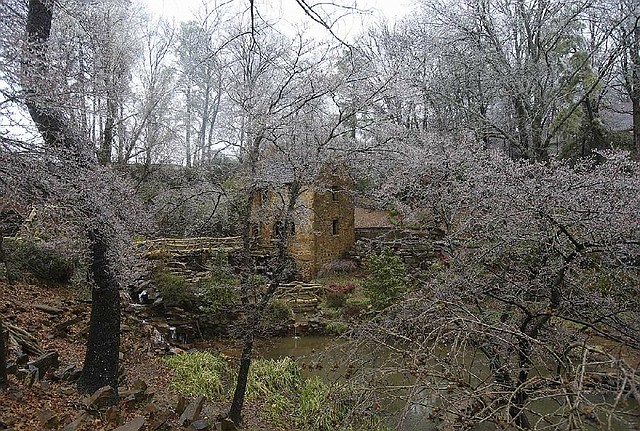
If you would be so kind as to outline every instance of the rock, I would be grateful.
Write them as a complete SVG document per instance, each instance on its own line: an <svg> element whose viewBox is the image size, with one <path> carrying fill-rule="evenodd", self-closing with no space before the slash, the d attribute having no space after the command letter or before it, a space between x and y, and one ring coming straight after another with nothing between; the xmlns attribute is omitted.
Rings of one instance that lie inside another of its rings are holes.
<svg viewBox="0 0 640 431"><path fill-rule="evenodd" d="M179 418L178 423L182 426L188 426L193 422L199 419L205 400L205 396L201 395L198 397L189 404Z"/></svg>
<svg viewBox="0 0 640 431"><path fill-rule="evenodd" d="M85 403L88 409L93 409L98 410L103 407L107 406L115 397L115 393L114 389L110 386L104 386L92 394Z"/></svg>
<svg viewBox="0 0 640 431"><path fill-rule="evenodd" d="M23 366L27 364L28 360L28 355L25 353L21 351L20 351L16 353L16 364L19 365Z"/></svg>
<svg viewBox="0 0 640 431"><path fill-rule="evenodd" d="M113 425L120 423L121 417L121 412L119 408L115 406L110 406L104 413L104 419L109 423Z"/></svg>
<svg viewBox="0 0 640 431"><path fill-rule="evenodd" d="M132 389L143 391L146 391L148 387L148 385L144 381L140 379L136 379L132 384Z"/></svg>
<svg viewBox="0 0 640 431"><path fill-rule="evenodd" d="M126 389L122 391L121 390L120 395L124 402L127 408L133 408L137 404L141 402L149 400L153 397L153 393L146 393L145 391L137 389Z"/></svg>
<svg viewBox="0 0 640 431"><path fill-rule="evenodd" d="M6 369L6 373L12 375L16 374L16 373L18 369L16 362L12 361L8 361L7 364Z"/></svg>
<svg viewBox="0 0 640 431"><path fill-rule="evenodd" d="M41 304L33 304L34 308L47 313L50 314L55 315L62 314L63 312L64 311L58 308L45 305Z"/></svg>
<svg viewBox="0 0 640 431"><path fill-rule="evenodd" d="M145 423L145 419L141 416L138 416L134 418L134 419L127 423L119 427L114 429L114 431L138 431L143 427Z"/></svg>
<svg viewBox="0 0 640 431"><path fill-rule="evenodd" d="M170 413L162 410L157 410L149 413L149 422L150 420L149 429L154 431L162 427L166 423L170 416ZM149 404L152 405L154 404Z"/></svg>
<svg viewBox="0 0 640 431"><path fill-rule="evenodd" d="M188 428L188 430L193 431L205 431L210 429L208 421L204 420L198 420L193 422L192 422Z"/></svg>
<svg viewBox="0 0 640 431"><path fill-rule="evenodd" d="M24 378L23 383L29 387L33 386L33 384L41 378L40 373L38 368L30 364L28 369L19 370L18 376L20 373L20 371L24 371Z"/></svg>
<svg viewBox="0 0 640 431"><path fill-rule="evenodd" d="M187 406L188 402L188 400L184 397L180 395L177 401L175 411L177 415L181 415L185 410Z"/></svg>
<svg viewBox="0 0 640 431"><path fill-rule="evenodd" d="M71 326L84 320L84 315L80 315L75 317L71 319L60 323L54 326L53 334L54 338L62 334Z"/></svg>
<svg viewBox="0 0 640 431"><path fill-rule="evenodd" d="M75 365L70 364L58 369L52 376L53 380L67 380L71 381L77 379L82 371L76 369Z"/></svg>
<svg viewBox="0 0 640 431"><path fill-rule="evenodd" d="M43 429L52 429L57 428L60 422L60 418L56 413L49 409L46 409L39 412L37 416L38 420L41 424Z"/></svg>
<svg viewBox="0 0 640 431"><path fill-rule="evenodd" d="M88 413L84 412L84 413L80 414L76 419L64 427L61 431L77 431L85 420L89 417Z"/></svg>
<svg viewBox="0 0 640 431"><path fill-rule="evenodd" d="M234 423L228 418L225 418L221 420L221 421L218 425L218 427L219 431L236 431L237 429Z"/></svg>
<svg viewBox="0 0 640 431"><path fill-rule="evenodd" d="M50 368L54 368L58 367L59 363L58 354L56 351L48 351L36 359L32 361L28 362L29 368L34 367L38 369L39 373L39 378L44 378L45 374Z"/></svg>

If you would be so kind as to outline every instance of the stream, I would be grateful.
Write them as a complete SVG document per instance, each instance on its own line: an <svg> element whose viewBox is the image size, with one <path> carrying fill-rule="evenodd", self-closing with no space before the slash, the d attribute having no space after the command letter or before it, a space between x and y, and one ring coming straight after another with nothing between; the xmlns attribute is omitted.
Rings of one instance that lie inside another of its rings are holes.
<svg viewBox="0 0 640 431"><path fill-rule="evenodd" d="M264 358L277 359L288 356L297 361L303 367L303 375L308 377L315 375L330 383L342 378L349 371L342 365L337 364L347 361L352 351L340 349L341 342L334 337L314 336L304 337L284 337L261 340L258 346L258 351ZM402 401L390 400L383 405L384 416L387 422L399 431L428 431L437 430L435 423L429 419L434 402L426 392L422 397L424 403L407 405ZM633 421L624 422L620 421L614 422L612 430L617 431L631 431L640 430L640 418L636 417ZM411 382L399 373L386 378L391 384L399 386L411 386ZM544 401L537 406L540 412L553 411L554 407L551 401ZM473 430L480 431L488 431L498 429L492 424L486 424ZM383 358L371 358L370 365L373 369ZM640 413L640 407L636 402L635 406ZM367 355L366 352L359 355Z"/></svg>

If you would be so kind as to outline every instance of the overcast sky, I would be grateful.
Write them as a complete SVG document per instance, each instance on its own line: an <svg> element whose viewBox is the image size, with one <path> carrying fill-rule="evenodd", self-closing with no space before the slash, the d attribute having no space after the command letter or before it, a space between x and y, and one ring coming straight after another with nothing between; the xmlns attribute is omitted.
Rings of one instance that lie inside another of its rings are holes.
<svg viewBox="0 0 640 431"><path fill-rule="evenodd" d="M365 12L341 19L334 30L338 36L347 40L354 36L366 25L376 21L383 17L392 22L398 18L410 12L411 0L356 0L357 7ZM284 25L299 26L305 26L313 34L321 35L327 31L306 16L295 0L255 0L255 6L262 14L274 19L281 20ZM203 7L203 2L210 4L225 3L229 0L145 0L148 8L153 14L160 15L180 21L187 20L193 17L198 10ZM240 8L247 8L250 0L232 0ZM337 4L350 4L350 0L336 0ZM340 9L327 6L327 10L337 13ZM318 1L309 1L309 5Z"/></svg>

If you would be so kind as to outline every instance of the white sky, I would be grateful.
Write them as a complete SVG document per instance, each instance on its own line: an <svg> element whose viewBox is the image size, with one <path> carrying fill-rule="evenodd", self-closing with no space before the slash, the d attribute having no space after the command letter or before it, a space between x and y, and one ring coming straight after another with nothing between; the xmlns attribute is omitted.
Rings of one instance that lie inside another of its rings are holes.
<svg viewBox="0 0 640 431"><path fill-rule="evenodd" d="M333 31L341 38L349 40L359 33L366 25L384 18L392 22L405 15L410 13L414 2L410 0L355 0L356 6L365 12L348 17L342 18ZM321 37L326 35L326 30L306 16L295 0L254 0L256 9L265 16L283 21L283 26L295 26L308 28L311 34ZM147 6L151 13L174 19L178 22L193 18L195 13L203 7L203 3L214 4L226 3L230 0L142 0ZM245 9L249 6L249 0L231 0L240 10ZM353 0L336 0L338 4L352 4ZM326 10L336 12L341 9L329 6ZM318 0L309 0L309 4L318 3Z"/></svg>

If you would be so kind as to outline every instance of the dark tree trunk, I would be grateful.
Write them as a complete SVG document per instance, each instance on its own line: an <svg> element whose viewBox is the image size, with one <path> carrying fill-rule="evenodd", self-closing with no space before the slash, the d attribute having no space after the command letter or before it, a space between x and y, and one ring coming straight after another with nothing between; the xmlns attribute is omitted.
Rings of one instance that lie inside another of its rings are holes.
<svg viewBox="0 0 640 431"><path fill-rule="evenodd" d="M2 318L0 315L0 389L4 389L8 386L8 382L6 369L7 361L7 347L6 338L8 334L5 332L4 327L2 323Z"/></svg>
<svg viewBox="0 0 640 431"><path fill-rule="evenodd" d="M94 230L89 233L89 238L92 242L91 247L91 263L90 270L95 285L92 290L92 304L87 349L82 373L77 386L85 393L92 393L104 386L112 386L115 390L114 402L117 398L119 353L120 337L120 303L118 283L111 269L108 254L109 250L107 241L102 234Z"/></svg>
<svg viewBox="0 0 640 431"><path fill-rule="evenodd" d="M117 400L120 307L118 282L112 270L109 258L109 236L102 231L93 229L87 233L91 243L91 257L90 270L95 285L92 291L92 302L88 342L83 372L78 383L79 388L85 392L92 392L104 386L112 386L115 390L112 402ZM29 5L26 29L28 39L30 43L28 55L25 59L25 74L32 79L25 80L26 104L32 118L48 147L63 150L68 164L73 164L81 169L91 170L99 166L94 150L67 122L63 113L40 98L38 79L46 77L47 71L46 44L49 38L53 13L53 2L38 0L29 0ZM91 208L85 215L92 217L100 208Z"/></svg>
<svg viewBox="0 0 640 431"><path fill-rule="evenodd" d="M244 265L246 271L243 275L242 286L242 303L249 317L245 323L243 342L243 349L233 398L229 413L230 418L236 426L240 426L243 406L251 361L253 344L257 326L263 318L265 310L284 277L288 267L287 247L293 224L293 215L297 199L300 193L301 187L297 181L293 181L289 186L289 192L290 200L286 209L281 231L278 240L277 254L274 267L274 274L268 288L261 296L258 302L252 308L249 302L249 294L248 269L252 267L252 261L250 253L250 242L252 234L249 213L245 214L245 221L243 241ZM249 200L247 211L250 212L257 192L253 187L249 192Z"/></svg>
<svg viewBox="0 0 640 431"><path fill-rule="evenodd" d="M245 335L238 376L233 399L230 409L229 417L235 424L239 426L241 422L241 415L245 397L248 378L252 355L253 341L254 337L252 332Z"/></svg>

